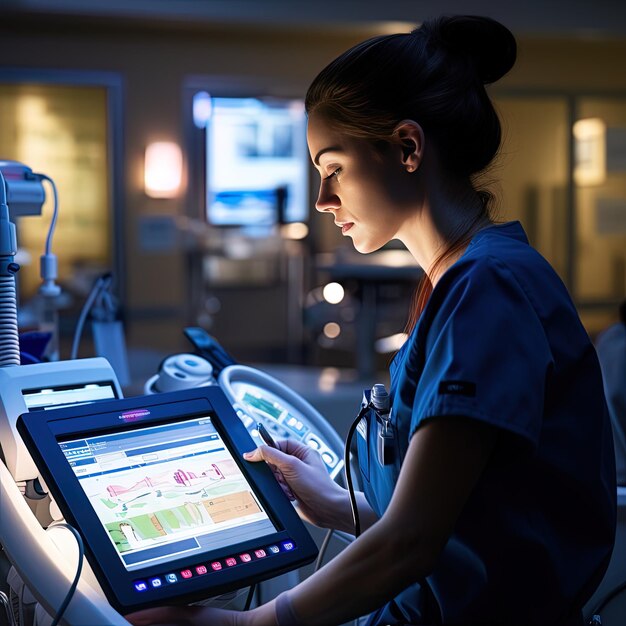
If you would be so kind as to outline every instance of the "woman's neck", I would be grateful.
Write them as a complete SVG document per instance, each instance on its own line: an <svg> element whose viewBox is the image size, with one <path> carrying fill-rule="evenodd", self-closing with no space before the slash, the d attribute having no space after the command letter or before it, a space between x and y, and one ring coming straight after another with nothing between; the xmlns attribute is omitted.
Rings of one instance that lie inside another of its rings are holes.
<svg viewBox="0 0 626 626"><path fill-rule="evenodd" d="M458 185L455 193L451 193L451 187L427 194L422 204L407 220L398 236L420 266L426 271L434 285L450 266L454 264L463 253L473 234L492 223L480 197L471 186L464 185L461 189Z"/></svg>

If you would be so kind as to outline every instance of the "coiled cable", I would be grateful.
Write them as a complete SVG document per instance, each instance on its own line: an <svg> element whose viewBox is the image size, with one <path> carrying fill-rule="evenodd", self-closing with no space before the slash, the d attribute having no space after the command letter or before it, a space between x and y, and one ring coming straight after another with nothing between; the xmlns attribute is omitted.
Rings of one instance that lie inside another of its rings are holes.
<svg viewBox="0 0 626 626"><path fill-rule="evenodd" d="M0 276L0 367L16 365L20 365L20 352L17 319L17 303L15 281L15 272L20 268L15 262L9 262L6 267L6 273Z"/></svg>

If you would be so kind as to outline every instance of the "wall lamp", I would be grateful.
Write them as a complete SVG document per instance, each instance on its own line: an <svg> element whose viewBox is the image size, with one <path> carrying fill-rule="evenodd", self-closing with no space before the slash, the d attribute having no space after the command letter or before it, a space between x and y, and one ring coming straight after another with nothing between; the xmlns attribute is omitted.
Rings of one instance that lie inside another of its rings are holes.
<svg viewBox="0 0 626 626"><path fill-rule="evenodd" d="M146 195L155 198L174 198L178 196L180 190L182 178L182 152L180 146L173 142L153 142L146 147L144 169L144 185Z"/></svg>
<svg viewBox="0 0 626 626"><path fill-rule="evenodd" d="M587 118L576 121L573 126L573 131L575 143L575 156L574 179L576 184L580 186L597 185L604 183L606 176L606 124L601 118Z"/></svg>

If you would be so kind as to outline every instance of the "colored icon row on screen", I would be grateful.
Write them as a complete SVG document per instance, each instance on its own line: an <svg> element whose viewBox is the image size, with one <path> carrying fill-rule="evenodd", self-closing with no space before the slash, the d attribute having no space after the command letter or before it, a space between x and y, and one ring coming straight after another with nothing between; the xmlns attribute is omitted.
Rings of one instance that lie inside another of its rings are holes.
<svg viewBox="0 0 626 626"><path fill-rule="evenodd" d="M235 566L241 563L248 563L254 560L258 560L274 554L291 551L296 547L293 541L283 541L278 544L273 544L265 548L261 548L242 553L237 556L233 556L211 562L207 564L202 564L180 570L176 573L170 572L160 576L155 576L148 579L148 581L142 580L134 581L134 587L136 592L143 592L151 588L155 589L163 586L166 584L174 584L183 580L199 576L205 575L212 571L215 572Z"/></svg>

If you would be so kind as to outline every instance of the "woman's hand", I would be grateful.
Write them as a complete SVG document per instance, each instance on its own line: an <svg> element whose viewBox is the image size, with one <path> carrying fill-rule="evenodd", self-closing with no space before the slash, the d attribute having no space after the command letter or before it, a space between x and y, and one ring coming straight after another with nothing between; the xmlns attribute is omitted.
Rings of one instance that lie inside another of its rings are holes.
<svg viewBox="0 0 626 626"><path fill-rule="evenodd" d="M349 501L347 492L330 478L325 465L318 452L305 444L289 439L278 442L279 450L263 445L252 452L244 454L245 459L252 462L265 461L269 464L287 496L297 501L301 512L308 521L318 526L330 528L343 528L344 520L339 520L345 513Z"/></svg>
<svg viewBox="0 0 626 626"><path fill-rule="evenodd" d="M143 610L125 616L126 620L134 626L207 626L246 626L245 613L203 606L167 606Z"/></svg>
<svg viewBox="0 0 626 626"><path fill-rule="evenodd" d="M134 626L276 626L276 619L274 601L265 604L248 611L236 611L214 608L207 606L166 606L143 610L125 616L126 620Z"/></svg>

